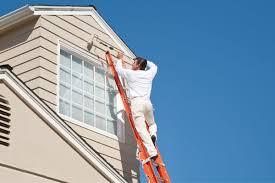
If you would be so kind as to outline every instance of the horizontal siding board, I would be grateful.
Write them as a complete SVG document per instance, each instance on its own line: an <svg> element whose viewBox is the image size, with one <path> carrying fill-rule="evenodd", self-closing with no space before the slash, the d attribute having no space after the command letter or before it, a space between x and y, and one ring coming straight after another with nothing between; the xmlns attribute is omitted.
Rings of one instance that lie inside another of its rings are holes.
<svg viewBox="0 0 275 183"><path fill-rule="evenodd" d="M92 140L99 142L104 142L105 145L115 148L119 149L119 144L118 140L113 139L109 137L103 135L88 129L81 127L80 126L70 122L71 121L66 121L68 125L69 125L83 137L90 139L94 139Z"/></svg>
<svg viewBox="0 0 275 183"><path fill-rule="evenodd" d="M61 38L62 39L88 52L87 48L87 44L92 40L92 36L91 36L85 32L69 23L63 20L62 21L63 16L58 17L54 16L43 16L41 23L44 29L41 32L41 36L50 41L54 43L56 42L57 44L57 40ZM105 51L98 48L95 51L95 47L93 47L90 53L91 54L98 56L103 60L105 60ZM114 45L114 43L110 37L98 31L97 34L102 37L103 37L105 41L110 43ZM55 21L58 20L59 24L57 26Z"/></svg>
<svg viewBox="0 0 275 183"><path fill-rule="evenodd" d="M42 46L40 48L39 54L40 52L41 57L42 57L47 60L53 62L51 63L57 64L57 55L56 51L55 53L46 48Z"/></svg>
<svg viewBox="0 0 275 183"><path fill-rule="evenodd" d="M43 99L42 100L43 102L50 107L53 111L58 112L56 111L57 107L57 106Z"/></svg>
<svg viewBox="0 0 275 183"><path fill-rule="evenodd" d="M139 171L136 169L140 168L136 165L138 164L131 164L123 162L120 161L115 159L108 156L106 156L103 154L100 155L105 159L116 169L129 173L133 175L138 175L135 173Z"/></svg>
<svg viewBox="0 0 275 183"><path fill-rule="evenodd" d="M8 64L13 67L18 67L16 66L24 65L26 63L31 62L36 59L39 58L39 52L40 48L38 47L35 48L31 50L29 50L23 54L17 56L10 59L4 61L0 63L1 64Z"/></svg>
<svg viewBox="0 0 275 183"><path fill-rule="evenodd" d="M73 24L66 21L62 19L62 16L43 16L43 18L44 18L50 22L54 24L58 27L66 30L76 37L80 38L81 39L86 42L86 40L89 40L90 36L90 34L88 32L81 29L75 26L73 21Z"/></svg>
<svg viewBox="0 0 275 183"><path fill-rule="evenodd" d="M91 52L87 51L87 49L85 48L80 47L77 43L72 42L69 40L63 35L59 35L45 28L42 28L41 30L41 34L44 39L49 41L52 42L56 42L57 45L58 39L59 39L71 45L71 47L75 48L82 51L83 53L84 51L86 55L87 54L91 57L95 59L93 60L98 60L98 57L94 51L95 50L91 50ZM103 60L105 59L105 55L101 54L101 55L100 61L96 62L99 64L101 64L101 61L105 63L107 61ZM101 52L104 53L106 52Z"/></svg>
<svg viewBox="0 0 275 183"><path fill-rule="evenodd" d="M18 74L22 73L27 72L32 69L35 68L40 67L40 57L36 57L32 59L31 59L16 66L13 66L13 72L17 74Z"/></svg>
<svg viewBox="0 0 275 183"><path fill-rule="evenodd" d="M73 16L76 18L80 20L93 27L94 27L99 30L103 32L104 31L102 27L97 23L91 15L85 15L87 16L83 15L85 16Z"/></svg>
<svg viewBox="0 0 275 183"><path fill-rule="evenodd" d="M68 30L65 29L60 26L62 25L56 25L55 22L51 22L51 21L43 17L41 19L41 24L43 27L43 28L59 37L63 36L62 37L62 38L71 42L79 46L80 47L85 49L87 46L87 41L79 36L77 36L73 34ZM41 32L42 37L43 36L43 32Z"/></svg>
<svg viewBox="0 0 275 183"><path fill-rule="evenodd" d="M66 121L70 126L82 136L82 138L101 154L106 160L107 161L117 169L129 173L127 174L131 176L133 167L136 173L138 171L139 163L138 164L135 158L136 156L136 146L134 147L123 143L119 143L118 141L97 133L79 126L70 122ZM87 136L89 136L89 139L83 136L84 133ZM120 154L122 153L123 155Z"/></svg>
<svg viewBox="0 0 275 183"><path fill-rule="evenodd" d="M15 47L14 48L7 51L1 53L0 55L1 55L0 59L0 63L13 58L18 57L22 55L23 58L25 53L34 49L40 46L40 42L39 37L37 37L27 42L24 42L24 44L21 44Z"/></svg>
<svg viewBox="0 0 275 183"><path fill-rule="evenodd" d="M57 75L57 64L54 63L49 61L49 60L42 57L38 57L40 58L40 66L47 69L48 70L53 73Z"/></svg>
<svg viewBox="0 0 275 183"><path fill-rule="evenodd" d="M44 88L48 91L56 95L57 87L56 83L50 82L47 80L41 77L38 77L30 81L25 83L30 89L40 88ZM45 87L46 86L48 87Z"/></svg>
<svg viewBox="0 0 275 183"><path fill-rule="evenodd" d="M100 153L104 154L106 155L111 154L113 158L122 160L123 162L124 157L121 156L124 156L126 154L130 157L135 157L136 155L136 151L134 147L128 146L124 144L120 144L120 147L118 149L110 147L105 145L101 142L97 142L93 140L90 140L84 137L85 140ZM133 162L133 160L128 160L128 162Z"/></svg>
<svg viewBox="0 0 275 183"><path fill-rule="evenodd" d="M40 43L42 47L46 49L50 52L51 52L55 55L59 54L57 52L57 46L56 42L52 42L44 37L40 37Z"/></svg>
<svg viewBox="0 0 275 183"><path fill-rule="evenodd" d="M42 77L40 75L39 68L35 68L35 69L30 70L27 72L25 72L21 74L14 72L23 82L29 81L34 79L38 77Z"/></svg>
<svg viewBox="0 0 275 183"><path fill-rule="evenodd" d="M101 39L102 39L106 42L115 46L115 44L114 42L109 35L104 32L98 30L91 26L87 26L87 24L81 24L81 22L77 19L73 17L75 16L58 16L59 20L60 19L64 21L59 23L64 23L64 25L68 26L69 30L73 32L74 34L78 34L82 36L84 36L84 38L88 38L89 42L91 40L94 35L96 35Z"/></svg>
<svg viewBox="0 0 275 183"><path fill-rule="evenodd" d="M24 72L19 71L15 72L14 73L24 82L31 80L38 77L44 78L44 79L49 81L50 82L55 83L57 82L57 78L56 74L53 73L48 71L43 68L39 66L39 67L34 68L30 68L30 69ZM17 73L18 72L20 73Z"/></svg>
<svg viewBox="0 0 275 183"><path fill-rule="evenodd" d="M42 99L45 100L53 105L55 105L56 101L55 103L56 99L56 95L53 94L42 88L37 88L32 90Z"/></svg>
<svg viewBox="0 0 275 183"><path fill-rule="evenodd" d="M20 63L16 65L10 65L13 67L13 71L17 73L22 72L24 72L31 68L41 67L55 74L57 74L56 67L57 69L57 65L42 57L38 56L37 57L31 58L32 59L26 61L22 63ZM36 56L35 54L34 56Z"/></svg>
<svg viewBox="0 0 275 183"><path fill-rule="evenodd" d="M74 124L68 121L67 123L74 129L83 137L87 139L91 139L99 143L104 142L105 145L116 149L120 149L121 148L120 142L118 140L114 139L111 138L93 131L79 126L79 125ZM136 145L134 144L129 144L121 143L122 144L126 145L124 146L129 146L129 148L136 148Z"/></svg>
<svg viewBox="0 0 275 183"><path fill-rule="evenodd" d="M98 26L93 25L88 23L88 22L83 21L80 17L81 16L68 16L64 15L66 16L59 16L59 17L68 22L73 22L73 25L80 28L84 31L85 31L89 34L91 34L91 31L98 31L108 36L108 34L104 32L102 28L101 29L101 26L99 30Z"/></svg>

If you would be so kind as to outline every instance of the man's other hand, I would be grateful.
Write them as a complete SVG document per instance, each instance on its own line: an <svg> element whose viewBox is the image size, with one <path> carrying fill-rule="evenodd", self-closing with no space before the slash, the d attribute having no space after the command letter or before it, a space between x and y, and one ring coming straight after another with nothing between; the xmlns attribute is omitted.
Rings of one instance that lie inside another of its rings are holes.
<svg viewBox="0 0 275 183"><path fill-rule="evenodd" d="M123 59L123 54L120 52L119 51L117 55L118 59L124 60Z"/></svg>

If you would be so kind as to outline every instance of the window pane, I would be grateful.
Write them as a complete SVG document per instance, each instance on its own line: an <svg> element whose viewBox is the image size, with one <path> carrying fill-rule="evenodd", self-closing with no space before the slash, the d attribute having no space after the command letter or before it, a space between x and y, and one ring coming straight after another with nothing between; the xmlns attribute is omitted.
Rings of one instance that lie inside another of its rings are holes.
<svg viewBox="0 0 275 183"><path fill-rule="evenodd" d="M84 82L84 90L90 94L93 94L93 84L89 82L85 81Z"/></svg>
<svg viewBox="0 0 275 183"><path fill-rule="evenodd" d="M95 96L99 97L103 99L104 99L104 86L103 86L96 84L95 91Z"/></svg>
<svg viewBox="0 0 275 183"><path fill-rule="evenodd" d="M101 113L99 114L105 115L105 107L104 103L101 102L96 100L95 103L95 108L96 112Z"/></svg>
<svg viewBox="0 0 275 183"><path fill-rule="evenodd" d="M114 80L113 76L102 68L97 68L92 64L88 62L84 61L77 57L60 49L60 81L59 90L60 102L59 109L60 113L68 116L74 119L108 132L113 134L117 134L117 120L116 122L117 114L116 102L117 87Z"/></svg>
<svg viewBox="0 0 275 183"><path fill-rule="evenodd" d="M117 92L116 91L109 88L106 90L106 103L109 104L116 105L116 94Z"/></svg>
<svg viewBox="0 0 275 183"><path fill-rule="evenodd" d="M60 99L59 102L59 109L60 113L66 115L66 116L70 116L70 104L69 103L64 101Z"/></svg>
<svg viewBox="0 0 275 183"><path fill-rule="evenodd" d="M82 99L83 101L82 94L80 92L73 90L72 93L72 100L73 102L78 104L81 105L82 105Z"/></svg>
<svg viewBox="0 0 275 183"><path fill-rule="evenodd" d="M91 110L93 110L93 105L94 107L93 102L93 98L88 96L84 96L84 106L90 109Z"/></svg>
<svg viewBox="0 0 275 183"><path fill-rule="evenodd" d="M84 111L84 123L88 124L92 126L94 126L94 117L93 113L86 111Z"/></svg>
<svg viewBox="0 0 275 183"><path fill-rule="evenodd" d="M108 87L114 89L116 89L116 84L114 79L112 75L109 75L106 81L107 88Z"/></svg>
<svg viewBox="0 0 275 183"><path fill-rule="evenodd" d="M70 72L65 70L61 68L60 69L60 80L67 83L71 84L71 73Z"/></svg>
<svg viewBox="0 0 275 183"><path fill-rule="evenodd" d="M70 87L67 87L61 84L60 85L60 92L59 93L61 98L62 98L66 99L70 101L71 93Z"/></svg>
<svg viewBox="0 0 275 183"><path fill-rule="evenodd" d="M70 63L71 65L70 58L71 55L70 54L62 50L60 52L60 63L63 67L64 66L68 68L71 68Z"/></svg>
<svg viewBox="0 0 275 183"><path fill-rule="evenodd" d="M96 68L95 76L95 80L100 83L104 84L105 72L103 70L99 69Z"/></svg>
<svg viewBox="0 0 275 183"><path fill-rule="evenodd" d="M96 127L102 130L106 131L106 123L105 119L99 116L96 116Z"/></svg>
<svg viewBox="0 0 275 183"><path fill-rule="evenodd" d="M106 107L107 109L106 108L107 113L107 117L112 119L116 119L117 113L116 108L112 106L107 105Z"/></svg>
<svg viewBox="0 0 275 183"><path fill-rule="evenodd" d="M93 65L87 62L84 62L84 72L85 78L90 79L88 80L93 80Z"/></svg>
<svg viewBox="0 0 275 183"><path fill-rule="evenodd" d="M83 121L83 115L82 108L78 107L73 105L72 108L72 118L77 119L75 120Z"/></svg>
<svg viewBox="0 0 275 183"><path fill-rule="evenodd" d="M112 120L108 120L107 123L107 132L117 135L117 124L115 120L110 121Z"/></svg>
<svg viewBox="0 0 275 183"><path fill-rule="evenodd" d="M82 73L82 60L74 56L72 56L72 69L73 71L78 73Z"/></svg>
<svg viewBox="0 0 275 183"><path fill-rule="evenodd" d="M72 86L79 89L82 89L82 77L79 75L73 74L72 79Z"/></svg>

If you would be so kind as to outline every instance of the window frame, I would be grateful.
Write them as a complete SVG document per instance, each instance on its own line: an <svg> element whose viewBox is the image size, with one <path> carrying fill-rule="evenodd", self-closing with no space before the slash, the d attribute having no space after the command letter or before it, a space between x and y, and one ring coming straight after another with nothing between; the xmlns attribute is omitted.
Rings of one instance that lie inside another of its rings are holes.
<svg viewBox="0 0 275 183"><path fill-rule="evenodd" d="M62 114L59 109L60 107L60 101L59 103L60 98L59 94L60 90L60 71L61 65L60 61L61 55L61 50L63 50L68 53L82 60L84 65L85 62L89 63L93 65L94 71L95 71L97 67L98 69L106 71L107 73L111 75L109 71L105 69L107 68L101 66L100 62L95 56L83 49L72 45L66 42L67 41L58 40L57 53L57 93L56 104L57 102L56 110L60 117L67 121L79 126L97 133L119 141L125 143L125 123L123 115L117 113L120 113L122 104L121 106L119 100L121 100L119 93L117 93L115 97L116 97L117 104L116 109L117 107L116 131L116 135L111 133L107 131L107 122L108 124L107 110L105 110L104 118L106 123L106 131L100 129L95 126L90 126L92 125L86 124L83 119L82 122L75 119L69 116ZM95 84L96 82L95 77L95 73L93 73L93 82L94 80L93 86L94 91L93 96L93 98L95 97ZM95 102L94 104L94 108L93 115L96 116L95 106ZM107 87L105 82L104 85L104 91L106 92ZM105 80L106 83L106 77L109 77L105 74L104 80ZM106 101L104 103L105 107L107 106ZM83 77L83 83L84 81L84 75ZM82 108L83 107L84 107L84 102L83 104ZM83 109L83 114L84 112L84 108ZM84 101L84 97L83 95L83 99ZM71 91L72 93L72 88ZM96 118L95 116L94 119ZM119 123L120 120L120 125Z"/></svg>

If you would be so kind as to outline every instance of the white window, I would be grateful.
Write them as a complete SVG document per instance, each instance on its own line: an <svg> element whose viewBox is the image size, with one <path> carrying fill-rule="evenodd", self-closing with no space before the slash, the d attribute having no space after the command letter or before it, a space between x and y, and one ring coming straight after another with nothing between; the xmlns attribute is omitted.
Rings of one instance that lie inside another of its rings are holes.
<svg viewBox="0 0 275 183"><path fill-rule="evenodd" d="M60 50L60 64L59 71L60 75L59 84L59 112L64 115L80 122L115 135L117 135L117 111L116 86L113 77L103 69L87 61L85 61L64 50Z"/></svg>

